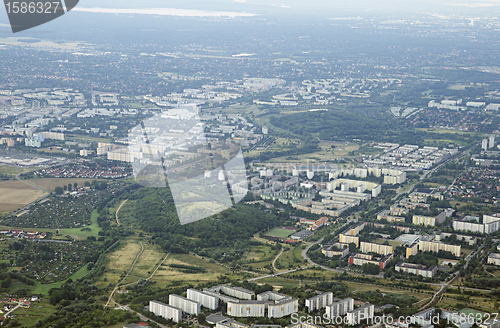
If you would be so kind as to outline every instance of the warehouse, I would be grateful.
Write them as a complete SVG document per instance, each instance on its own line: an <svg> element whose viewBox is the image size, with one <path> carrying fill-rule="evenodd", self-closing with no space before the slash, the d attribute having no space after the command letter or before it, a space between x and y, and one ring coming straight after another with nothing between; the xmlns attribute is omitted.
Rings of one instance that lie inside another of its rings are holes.
<svg viewBox="0 0 500 328"><path fill-rule="evenodd" d="M179 308L183 311L189 314L194 315L198 315L201 311L201 307L200 303L193 301L181 296L173 294L172 294L170 295L169 296L169 304L172 306Z"/></svg>
<svg viewBox="0 0 500 328"><path fill-rule="evenodd" d="M219 304L219 299L216 297L195 289L189 289L187 291L187 298L194 301L200 303L202 307L203 306L212 310L216 310L218 308Z"/></svg>
<svg viewBox="0 0 500 328"><path fill-rule="evenodd" d="M179 308L172 306L166 304L158 301L150 301L149 304L149 311L153 313L158 316L160 316L166 319L170 319L177 323L182 322L182 310Z"/></svg>
<svg viewBox="0 0 500 328"><path fill-rule="evenodd" d="M308 299L306 299L305 304L305 305L308 309L309 313L313 311L325 308L329 305L333 303L333 293L331 292L328 292L324 293Z"/></svg>

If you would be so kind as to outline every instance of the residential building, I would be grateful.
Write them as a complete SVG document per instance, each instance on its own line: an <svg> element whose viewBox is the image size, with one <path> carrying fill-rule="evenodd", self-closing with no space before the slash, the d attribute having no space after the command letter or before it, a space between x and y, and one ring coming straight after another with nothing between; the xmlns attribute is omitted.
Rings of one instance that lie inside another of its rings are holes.
<svg viewBox="0 0 500 328"><path fill-rule="evenodd" d="M327 292L325 293L324 293L308 299L306 299L305 304L305 305L308 309L309 313L313 311L322 309L333 303L333 293L331 292Z"/></svg>
<svg viewBox="0 0 500 328"><path fill-rule="evenodd" d="M182 321L182 311L181 309L158 301L150 301L149 304L149 311L153 313L158 316L160 316L166 319L170 319L177 323Z"/></svg>
<svg viewBox="0 0 500 328"><path fill-rule="evenodd" d="M351 311L347 312L347 323L350 325L356 325L363 321L364 320L369 319L374 317L374 305L369 303L366 303L366 304L358 308Z"/></svg>
<svg viewBox="0 0 500 328"><path fill-rule="evenodd" d="M385 256L389 254L393 253L393 247L389 245L384 245L372 243L364 242L360 242L360 246L359 247L362 253L368 253L372 252L378 254L384 255Z"/></svg>
<svg viewBox="0 0 500 328"><path fill-rule="evenodd" d="M422 251L427 251L438 252L441 250L450 252L457 257L460 257L461 253L461 246L445 244L440 242L428 241L424 241L420 240L419 243L419 250Z"/></svg>
<svg viewBox="0 0 500 328"><path fill-rule="evenodd" d="M345 298L347 299L340 300L329 305L325 307L327 308L326 309L325 313L328 319L329 317L330 319L346 315L348 312L354 310L354 299L352 298Z"/></svg>
<svg viewBox="0 0 500 328"><path fill-rule="evenodd" d="M395 267L395 270L399 272L404 272L422 276L428 278L432 278L436 275L437 271L437 266L432 266L428 268L424 266L410 263L399 262Z"/></svg>
<svg viewBox="0 0 500 328"><path fill-rule="evenodd" d="M497 265L495 266L500 266L500 253L491 253L488 257L487 263L490 264Z"/></svg>

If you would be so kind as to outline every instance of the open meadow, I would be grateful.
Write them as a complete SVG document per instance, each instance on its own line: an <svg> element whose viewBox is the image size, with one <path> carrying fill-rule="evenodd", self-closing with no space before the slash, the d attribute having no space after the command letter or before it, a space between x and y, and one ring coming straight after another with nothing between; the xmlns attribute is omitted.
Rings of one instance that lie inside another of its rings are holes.
<svg viewBox="0 0 500 328"><path fill-rule="evenodd" d="M170 254L160 267L156 273L151 279L152 281L156 281L160 284L170 284L173 282L180 284L190 283L194 284L199 283L204 283L210 281L216 281L220 275L232 274L232 270L216 263L212 263L207 259L203 259L193 255L187 254ZM231 276L241 280L241 275L236 274Z"/></svg>

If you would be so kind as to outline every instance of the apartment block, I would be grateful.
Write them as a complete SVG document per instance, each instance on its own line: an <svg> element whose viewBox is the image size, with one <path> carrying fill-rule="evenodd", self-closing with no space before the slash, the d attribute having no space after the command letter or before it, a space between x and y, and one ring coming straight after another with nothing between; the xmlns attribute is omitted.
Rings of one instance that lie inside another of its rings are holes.
<svg viewBox="0 0 500 328"><path fill-rule="evenodd" d="M160 316L166 319L170 319L177 323L182 322L182 310L179 308L172 306L166 304L158 301L150 301L149 304L149 311L153 313L158 316Z"/></svg>
<svg viewBox="0 0 500 328"><path fill-rule="evenodd" d="M423 251L427 251L438 252L441 250L450 252L454 255L458 257L460 257L461 253L461 246L445 244L440 242L428 241L424 241L420 240L419 243L419 250Z"/></svg>
<svg viewBox="0 0 500 328"><path fill-rule="evenodd" d="M361 252L365 253L369 253L371 252L383 255L385 256L394 252L392 246L388 245L384 245L372 243L364 242L360 242L360 247Z"/></svg>

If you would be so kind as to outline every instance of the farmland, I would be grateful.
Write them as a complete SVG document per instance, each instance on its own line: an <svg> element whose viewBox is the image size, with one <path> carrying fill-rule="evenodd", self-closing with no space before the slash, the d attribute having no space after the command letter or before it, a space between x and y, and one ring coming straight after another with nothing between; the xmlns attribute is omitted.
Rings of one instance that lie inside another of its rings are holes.
<svg viewBox="0 0 500 328"><path fill-rule="evenodd" d="M46 193L27 184L21 181L10 180L12 181L4 181L0 182L0 212L11 212L21 208L29 204L46 195Z"/></svg>

